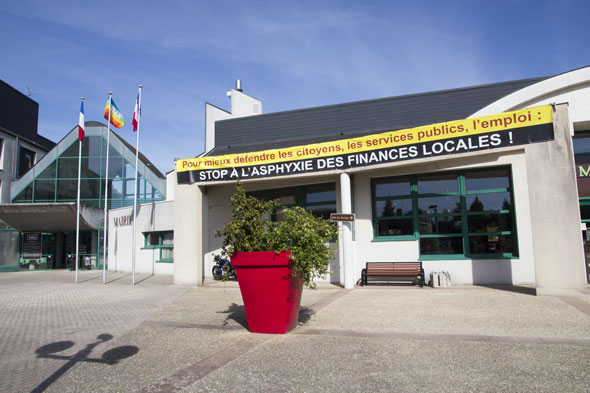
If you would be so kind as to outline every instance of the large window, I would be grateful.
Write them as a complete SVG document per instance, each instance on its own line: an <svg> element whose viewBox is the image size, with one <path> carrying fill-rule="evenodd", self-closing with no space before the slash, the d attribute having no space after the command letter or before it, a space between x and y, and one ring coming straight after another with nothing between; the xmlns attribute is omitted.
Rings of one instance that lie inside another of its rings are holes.
<svg viewBox="0 0 590 393"><path fill-rule="evenodd" d="M397 240L418 240L421 258L494 257L508 257L517 256L511 184L509 168L495 168L482 170L373 179L372 188L374 239L378 241Z"/></svg>
<svg viewBox="0 0 590 393"><path fill-rule="evenodd" d="M78 164L79 148L77 140L40 174L12 201L17 203L38 202L72 202L77 200ZM104 196L106 169L106 140L99 136L85 137L82 144L80 198L82 204L93 206L100 208L104 207ZM133 205L135 178L135 168L115 148L109 148L108 171L108 209ZM164 200L164 196L154 188L152 184L140 174L137 180L137 200L139 204Z"/></svg>
<svg viewBox="0 0 590 393"><path fill-rule="evenodd" d="M174 231L162 231L158 232L148 232L144 233L145 241L144 248L149 249L155 249L159 250L159 258L156 262L170 263L173 262L174 235Z"/></svg>
<svg viewBox="0 0 590 393"><path fill-rule="evenodd" d="M331 213L336 213L336 191L334 183L319 184L259 191L247 193L262 200L266 200L279 199L282 206L300 206L313 213L314 215L329 219Z"/></svg>
<svg viewBox="0 0 590 393"><path fill-rule="evenodd" d="M19 154L18 167L18 177L22 177L26 172L32 168L35 162L35 155L36 153L30 150L20 146Z"/></svg>

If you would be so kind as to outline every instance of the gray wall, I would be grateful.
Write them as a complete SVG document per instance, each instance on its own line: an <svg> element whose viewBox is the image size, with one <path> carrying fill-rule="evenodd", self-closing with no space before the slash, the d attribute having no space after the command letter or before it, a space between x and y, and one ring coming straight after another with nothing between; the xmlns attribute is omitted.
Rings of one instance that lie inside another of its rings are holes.
<svg viewBox="0 0 590 393"><path fill-rule="evenodd" d="M554 113L555 142L533 144L527 147L525 155L526 159L529 189L529 200L531 213L537 294L563 294L584 292L586 287L582 236L580 228L580 217L573 152L567 104L556 105Z"/></svg>

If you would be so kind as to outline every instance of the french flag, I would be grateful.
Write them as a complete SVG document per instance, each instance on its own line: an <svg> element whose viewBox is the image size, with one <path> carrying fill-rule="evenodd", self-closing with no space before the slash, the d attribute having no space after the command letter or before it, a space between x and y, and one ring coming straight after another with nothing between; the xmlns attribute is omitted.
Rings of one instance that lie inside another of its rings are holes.
<svg viewBox="0 0 590 393"><path fill-rule="evenodd" d="M84 112L84 101L81 102L81 103L79 119L78 134L78 138L81 143L85 135Z"/></svg>
<svg viewBox="0 0 590 393"><path fill-rule="evenodd" d="M133 131L136 132L138 128L139 117L140 115L139 99L139 95L138 93L137 99L135 105L133 117L132 121Z"/></svg>

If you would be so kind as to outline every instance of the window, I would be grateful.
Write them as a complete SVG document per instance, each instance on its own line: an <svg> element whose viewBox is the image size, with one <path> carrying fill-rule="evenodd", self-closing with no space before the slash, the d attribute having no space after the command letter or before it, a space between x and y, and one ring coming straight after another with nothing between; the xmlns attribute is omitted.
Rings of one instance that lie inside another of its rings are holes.
<svg viewBox="0 0 590 393"><path fill-rule="evenodd" d="M3 151L4 141L1 137L0 139L0 170L2 170L4 169L3 160Z"/></svg>
<svg viewBox="0 0 590 393"><path fill-rule="evenodd" d="M409 177L391 179L375 179L373 182L373 194L374 198L373 207L373 218L375 229L374 233L376 237L405 236L414 236L413 200L412 191L412 185Z"/></svg>
<svg viewBox="0 0 590 393"><path fill-rule="evenodd" d="M32 168L35 162L35 155L36 153L30 150L20 146L19 156L18 177L22 177L26 172Z"/></svg>
<svg viewBox="0 0 590 393"><path fill-rule="evenodd" d="M20 232L4 224L0 224L0 271L5 270L13 270L18 269L21 245Z"/></svg>
<svg viewBox="0 0 590 393"><path fill-rule="evenodd" d="M326 183L324 184L319 184L286 188L249 192L248 195L251 195L263 201L275 199L279 199L282 206L300 206L311 212L317 216L329 219L331 213L336 213L336 191L334 183Z"/></svg>
<svg viewBox="0 0 590 393"><path fill-rule="evenodd" d="M14 198L13 202L27 203L34 202L71 202L77 200L78 162L79 146L77 140L58 157L40 174L33 181L26 189ZM106 142L101 136L86 136L82 142L81 170L81 204L103 208L104 203L106 164ZM109 150L109 176L107 188L108 196L108 206L110 209L133 205L134 196L135 174L134 166L129 163L126 159L111 146ZM139 204L163 200L164 196L152 186L153 185L139 173L137 191L137 200Z"/></svg>
<svg viewBox="0 0 590 393"><path fill-rule="evenodd" d="M162 231L160 232L148 232L144 233L145 238L144 249L159 249L159 259L155 262L169 263L173 262L173 255L174 231Z"/></svg>
<svg viewBox="0 0 590 393"><path fill-rule="evenodd" d="M374 240L418 240L421 259L468 257L472 258L507 257L517 256L510 173L509 167L451 173L430 174L390 178L372 179L372 203L374 234Z"/></svg>

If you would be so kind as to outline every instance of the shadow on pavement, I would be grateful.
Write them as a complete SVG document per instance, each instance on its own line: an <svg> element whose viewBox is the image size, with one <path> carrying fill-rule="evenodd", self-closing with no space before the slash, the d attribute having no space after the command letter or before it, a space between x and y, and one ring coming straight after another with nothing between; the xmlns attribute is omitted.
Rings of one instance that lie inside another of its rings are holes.
<svg viewBox="0 0 590 393"><path fill-rule="evenodd" d="M115 278L111 280L107 280L106 283L107 284L123 279L132 275L132 273L128 273L128 274L121 276L117 278ZM107 273L107 277L108 279L108 275Z"/></svg>
<svg viewBox="0 0 590 393"><path fill-rule="evenodd" d="M232 320L236 322L243 327L248 330L248 326L247 319L245 311L245 307L243 305L239 305L235 303L231 303L226 311L220 311L217 313L228 314L223 325L227 325L228 321Z"/></svg>
<svg viewBox="0 0 590 393"><path fill-rule="evenodd" d="M100 279L101 277L102 279L102 275L98 275L96 276L82 280L78 279L78 283L82 283L91 281Z"/></svg>
<svg viewBox="0 0 590 393"><path fill-rule="evenodd" d="M113 348L105 352L100 359L92 358L88 357L94 348L98 345L114 338L109 334L101 334L97 336L97 341L89 344L83 349L71 356L57 355L56 353L64 351L76 345L71 341L63 341L51 343L43 346L39 348L35 351L38 358L44 358L62 360L68 361L64 365L33 389L32 392L43 392L63 375L78 362L84 362L101 363L109 365L113 365L118 363L118 361L132 356L139 352L139 348L135 346L122 346Z"/></svg>
<svg viewBox="0 0 590 393"><path fill-rule="evenodd" d="M247 318L244 306L233 303L229 305L227 310L217 312L223 314L228 314L223 325L227 325L229 320L235 321L240 325L246 329L249 330ZM299 310L298 319L298 324L301 325L306 323L312 318L315 313L310 307L301 306Z"/></svg>
<svg viewBox="0 0 590 393"><path fill-rule="evenodd" d="M476 286L505 291L523 294L528 295L536 296L536 288L530 287L519 286L511 285L483 285L479 284L481 285L476 285Z"/></svg>
<svg viewBox="0 0 590 393"><path fill-rule="evenodd" d="M303 306L301 306L299 311L298 320L298 325L302 325L306 323L312 318L315 313L311 308Z"/></svg>
<svg viewBox="0 0 590 393"><path fill-rule="evenodd" d="M150 275L140 280L137 280L135 283L135 285L139 284L144 281L152 277L154 277L153 273L152 275Z"/></svg>

